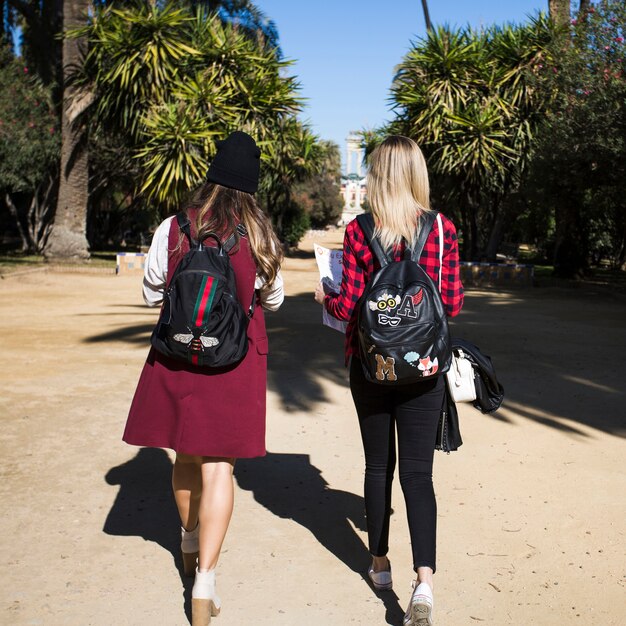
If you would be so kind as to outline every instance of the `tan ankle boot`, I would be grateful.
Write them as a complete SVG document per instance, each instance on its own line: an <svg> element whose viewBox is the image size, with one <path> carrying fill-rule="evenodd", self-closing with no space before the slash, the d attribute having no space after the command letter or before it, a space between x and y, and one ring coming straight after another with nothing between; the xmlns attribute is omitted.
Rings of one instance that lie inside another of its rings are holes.
<svg viewBox="0 0 626 626"><path fill-rule="evenodd" d="M215 579L215 569L205 572L201 572L196 569L196 575L192 592L192 626L209 626L211 619L219 614L221 607L221 602L219 597L216 592Z"/></svg>

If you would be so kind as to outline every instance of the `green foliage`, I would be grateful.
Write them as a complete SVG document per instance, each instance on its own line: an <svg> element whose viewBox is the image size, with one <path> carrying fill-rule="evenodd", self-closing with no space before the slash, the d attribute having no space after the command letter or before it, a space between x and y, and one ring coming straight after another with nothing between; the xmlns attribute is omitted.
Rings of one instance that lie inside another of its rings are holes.
<svg viewBox="0 0 626 626"><path fill-rule="evenodd" d="M20 235L23 251L41 252L49 231L54 200L55 175L60 149L60 135L57 118L52 102L51 91L18 60L14 59L10 50L5 47L0 49L0 190L3 212L10 214L14 227Z"/></svg>
<svg viewBox="0 0 626 626"><path fill-rule="evenodd" d="M58 121L52 105L49 89L43 86L36 76L32 76L27 67L13 58L9 50L3 49L0 52L0 188L3 192L32 194L49 175L55 164L58 157L60 144Z"/></svg>
<svg viewBox="0 0 626 626"><path fill-rule="evenodd" d="M311 167L306 162L316 138L294 118L300 107L296 80L285 73L292 62L280 60L274 50L202 8L192 11L185 5L173 2L158 5L142 0L129 7L98 9L87 27L74 33L88 38L90 44L83 71L75 80L95 93L92 115L94 137L117 135L135 160L140 179L138 190L150 204L169 211L177 207L191 188L201 182L216 148L215 141L235 129L242 129L256 137L263 151L264 192L273 202L270 211L280 205L280 196L289 193L289 187Z"/></svg>
<svg viewBox="0 0 626 626"><path fill-rule="evenodd" d="M279 236L286 240L292 236L287 231L295 213L303 212L302 208L295 209L293 195L297 184L303 182L322 171L325 151L323 146L309 128L293 117L286 117L269 126L261 143L262 155L262 176L258 195L274 220Z"/></svg>
<svg viewBox="0 0 626 626"><path fill-rule="evenodd" d="M608 257L614 267L623 267L626 261L626 69L626 4L613 0L603 0L572 21L570 32L565 33L554 45L554 62L537 68L537 87L549 92L552 98L536 142L536 153L532 177L527 186L541 191L541 206L537 206L537 213L547 205L554 207L556 214L555 269L560 276L573 276L587 270L589 264Z"/></svg>
<svg viewBox="0 0 626 626"><path fill-rule="evenodd" d="M313 174L304 181L296 185L294 193L294 201L308 214L313 227L320 228L337 223L341 214L343 203L340 191L341 177L341 160L339 148L334 142L320 142L319 171Z"/></svg>
<svg viewBox="0 0 626 626"><path fill-rule="evenodd" d="M385 131L405 134L415 139L425 152L429 164L435 204L461 218L465 257L494 256L503 222L507 219L507 196L517 188L527 167L534 130L546 103L545 93L534 88L531 78L533 69L547 57L554 33L549 21L542 14L525 25L494 27L477 32L469 28L456 30L441 26L414 44L399 67L391 89L396 117ZM377 133L364 134L364 142L368 151L377 139Z"/></svg>
<svg viewBox="0 0 626 626"><path fill-rule="evenodd" d="M293 204L285 211L283 219L282 238L290 247L295 247L303 236L311 228L311 221L309 216L298 204Z"/></svg>

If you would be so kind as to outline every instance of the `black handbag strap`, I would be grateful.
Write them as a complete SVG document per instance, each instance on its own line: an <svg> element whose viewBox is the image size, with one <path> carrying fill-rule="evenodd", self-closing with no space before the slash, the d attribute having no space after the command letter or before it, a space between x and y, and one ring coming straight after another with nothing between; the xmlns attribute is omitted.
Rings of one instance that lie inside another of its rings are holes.
<svg viewBox="0 0 626 626"><path fill-rule="evenodd" d="M374 236L374 220L371 213L365 213L357 216L357 221L366 238L366 241L380 264L381 268L392 261L383 249L378 238ZM438 215L438 211L430 211L420 215L420 232L414 248L405 250L405 258L413 261L419 263L423 250L434 223Z"/></svg>

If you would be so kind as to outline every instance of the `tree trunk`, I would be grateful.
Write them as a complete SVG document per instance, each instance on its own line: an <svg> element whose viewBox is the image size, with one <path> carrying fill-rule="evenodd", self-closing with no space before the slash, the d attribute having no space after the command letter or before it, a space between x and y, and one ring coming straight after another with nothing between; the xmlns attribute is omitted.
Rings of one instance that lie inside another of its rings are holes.
<svg viewBox="0 0 626 626"><path fill-rule="evenodd" d="M48 180L40 184L33 197L28 213L28 228L30 244L34 251L40 254L44 251L51 229L50 217L56 180L51 175Z"/></svg>
<svg viewBox="0 0 626 626"><path fill-rule="evenodd" d="M588 266L587 259L588 248L585 233L587 232L578 205L577 199L570 195L566 205L557 206L555 212L556 230L554 258L554 275L563 278L579 278L583 276Z"/></svg>
<svg viewBox="0 0 626 626"><path fill-rule="evenodd" d="M427 31L429 32L433 30L432 27L432 22L431 22L429 13L428 4L427 0L422 0L422 4L424 15L425 22Z"/></svg>
<svg viewBox="0 0 626 626"><path fill-rule="evenodd" d="M570 14L571 4L570 0L549 0L549 15L556 24L563 25L568 25L570 18Z"/></svg>
<svg viewBox="0 0 626 626"><path fill-rule="evenodd" d="M476 195L469 186L462 185L462 195L461 193L462 205L461 209L463 224L463 260L468 261L473 261L482 260L478 258L478 218L479 206L475 199Z"/></svg>
<svg viewBox="0 0 626 626"><path fill-rule="evenodd" d="M485 256L487 257L487 261L492 262L497 262L497 253L501 243L504 234L505 216L503 211L500 211L495 220L492 226L485 252Z"/></svg>
<svg viewBox="0 0 626 626"><path fill-rule="evenodd" d="M89 248L86 236L86 225L88 198L88 154L84 135L84 131L71 108L75 93L75 88L68 84L71 67L81 62L80 41L75 38L65 38L63 42L63 65L64 69L61 160L59 188L55 218L45 251L46 258L64 258L85 259L89 257ZM66 0L64 4L63 23L64 31L84 24L86 12L86 2L79 0Z"/></svg>
<svg viewBox="0 0 626 626"><path fill-rule="evenodd" d="M590 0L580 0L580 1L579 13L582 15L588 12L588 11L590 7Z"/></svg>
<svg viewBox="0 0 626 626"><path fill-rule="evenodd" d="M5 202L10 214L11 214L15 221L17 228L22 244L21 251L26 253L29 249L29 243L28 238L24 229L20 221L19 212L12 199L9 193L5 193Z"/></svg>

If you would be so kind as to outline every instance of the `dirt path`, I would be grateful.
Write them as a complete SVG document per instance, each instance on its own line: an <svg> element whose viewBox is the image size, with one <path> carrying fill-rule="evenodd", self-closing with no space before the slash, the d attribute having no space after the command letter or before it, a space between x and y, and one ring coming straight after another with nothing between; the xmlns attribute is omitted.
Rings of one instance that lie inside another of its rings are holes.
<svg viewBox="0 0 626 626"><path fill-rule="evenodd" d="M460 417L464 444L458 453L436 455L435 482L440 510L435 615L437 626L598 624L604 626L626 624L624 552L625 433L626 319L624 302L581 293L537 290L517 293L470 292L453 331L475 342L492 356L507 392L505 407L491 418L463 406ZM129 448L119 440L156 314L142 305L139 276L36 273L0 280L0 395L3 514L0 523L0 623L31 625L187 624L190 584L178 576L178 525L169 485L172 458L165 451ZM410 593L410 551L401 490L395 485L390 552L396 591L376 596L361 577L368 563L363 516L361 447L342 359L342 336L319 323L321 312L311 297L316 275L310 237L303 242L302 253L284 264L288 297L281 311L268 316L271 346L268 400L268 457L238 463L236 509L217 574L224 608L215 625L324 626L399 624ZM331 248L340 244L341 232L316 237Z"/></svg>

